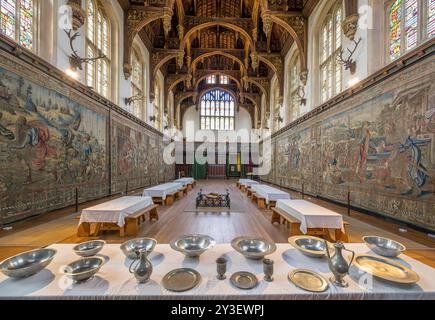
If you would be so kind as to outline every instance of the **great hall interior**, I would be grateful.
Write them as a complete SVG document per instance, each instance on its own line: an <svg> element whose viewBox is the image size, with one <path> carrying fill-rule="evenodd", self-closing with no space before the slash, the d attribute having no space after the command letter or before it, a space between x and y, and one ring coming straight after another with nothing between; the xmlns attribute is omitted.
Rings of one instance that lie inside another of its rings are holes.
<svg viewBox="0 0 435 320"><path fill-rule="evenodd" d="M0 0L0 261L0 299L384 299L435 300L435 0Z"/></svg>

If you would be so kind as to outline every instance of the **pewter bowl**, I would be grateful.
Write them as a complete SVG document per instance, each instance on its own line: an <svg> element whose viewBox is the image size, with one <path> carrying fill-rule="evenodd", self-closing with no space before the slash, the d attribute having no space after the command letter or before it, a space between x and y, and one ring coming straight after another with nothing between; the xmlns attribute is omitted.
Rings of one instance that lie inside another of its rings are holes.
<svg viewBox="0 0 435 320"><path fill-rule="evenodd" d="M249 237L241 236L243 237L238 237L234 239L231 243L232 247L238 252L245 256L246 258L251 259L258 260L263 259L266 255L270 255L276 251L276 246L274 243L264 239L259 238Z"/></svg>
<svg viewBox="0 0 435 320"><path fill-rule="evenodd" d="M104 263L103 259L99 257L86 257L88 258L83 258L75 261L67 265L64 270L65 275L71 279L75 282L79 282L87 280L96 274Z"/></svg>
<svg viewBox="0 0 435 320"><path fill-rule="evenodd" d="M390 239L377 236L366 236L362 239L370 249L377 254L387 257L397 257L406 250L406 247L400 243Z"/></svg>
<svg viewBox="0 0 435 320"><path fill-rule="evenodd" d="M157 240L150 238L137 238L128 241L122 244L120 247L123 252L126 256L127 257L131 259L136 259L140 257L136 254L142 250L146 250L149 255L154 249L157 244Z"/></svg>
<svg viewBox="0 0 435 320"><path fill-rule="evenodd" d="M43 248L22 253L9 258L0 263L0 269L2 273L9 277L14 278L25 278L34 275L42 270L52 261L54 257L57 252L55 249L51 249Z"/></svg>
<svg viewBox="0 0 435 320"><path fill-rule="evenodd" d="M199 256L207 250L212 248L215 245L216 241L212 238L210 236L197 234L187 235L172 241L170 244L171 248L184 254L188 257L195 257Z"/></svg>
<svg viewBox="0 0 435 320"><path fill-rule="evenodd" d="M106 242L102 240L96 240L92 241L84 242L74 247L73 250L76 254L82 257L88 257L93 256L100 252L104 246Z"/></svg>
<svg viewBox="0 0 435 320"><path fill-rule="evenodd" d="M326 255L326 251L325 242L323 239L311 236L295 236L288 239L288 240L291 245L298 250L303 254L307 256L317 258L321 258Z"/></svg>

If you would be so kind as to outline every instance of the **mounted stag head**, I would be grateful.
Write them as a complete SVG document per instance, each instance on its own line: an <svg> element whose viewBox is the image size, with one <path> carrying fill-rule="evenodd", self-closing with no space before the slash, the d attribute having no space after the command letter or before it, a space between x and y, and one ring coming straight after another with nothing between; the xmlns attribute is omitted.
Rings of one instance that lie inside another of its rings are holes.
<svg viewBox="0 0 435 320"><path fill-rule="evenodd" d="M300 104L305 106L307 102L307 99L305 97L305 91L304 86L299 86L299 91L298 89L297 95L299 99Z"/></svg>
<svg viewBox="0 0 435 320"><path fill-rule="evenodd" d="M83 66L82 68L83 63L87 63L101 59L104 59L106 56L102 54L97 57L89 58L81 58L78 54L78 53L76 49L74 49L74 41L81 35L77 32L76 31L73 35L71 30L64 30L68 37L69 38L70 46L72 53L69 57L69 61L71 69L74 71L78 70L76 69L83 70Z"/></svg>
<svg viewBox="0 0 435 320"><path fill-rule="evenodd" d="M361 41L363 41L362 40L361 36L358 41L353 40L354 46L354 47L351 51L348 47L347 52L348 50L349 54L348 58L346 59L343 58L344 50L340 50L340 51L337 55L337 61L341 64L345 66L345 70L350 70L351 74L355 74L356 70L356 62L352 58Z"/></svg>
<svg viewBox="0 0 435 320"><path fill-rule="evenodd" d="M144 100L144 96L141 94L140 94L127 98L125 98L124 101L127 106L130 106L133 102L138 101L142 101Z"/></svg>

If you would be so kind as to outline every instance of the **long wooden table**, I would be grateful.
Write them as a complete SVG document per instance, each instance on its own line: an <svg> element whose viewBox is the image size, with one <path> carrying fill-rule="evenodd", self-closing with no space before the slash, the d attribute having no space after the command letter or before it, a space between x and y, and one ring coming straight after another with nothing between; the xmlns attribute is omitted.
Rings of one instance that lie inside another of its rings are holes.
<svg viewBox="0 0 435 320"><path fill-rule="evenodd" d="M151 197L146 197L129 196L116 199L82 210L77 233L78 237L89 237L91 234L91 224L96 224L95 235L98 235L100 231L118 231L123 238L126 229L133 230L128 233L130 234L137 229L131 226L126 226L127 223L134 223L145 217L146 213L150 212L150 219L158 219L157 208L154 204Z"/></svg>
<svg viewBox="0 0 435 320"><path fill-rule="evenodd" d="M325 293L311 293L298 288L287 280L289 272L300 268L314 270L328 279L331 275L326 258L320 259L306 257L288 244L277 244L277 251L268 257L274 261L274 281L270 283L263 280L263 267L261 261L248 260L233 250L229 244L218 245L201 255L199 259L186 259L184 255L171 249L168 244L158 245L149 257L154 269L149 282L144 284L138 284L134 277L128 270L131 260L125 257L117 244L107 244L100 253L106 261L97 275L84 283L74 284L61 273L65 265L79 258L72 251L73 245L52 245L58 252L51 264L43 271L26 279L12 280L0 273L0 299L169 299L258 299L265 300L284 299L288 300L305 299L377 299L435 299L435 269L421 263L405 255L401 255L397 261L413 269L421 277L417 284L409 286L402 286L375 279L370 280L366 274L353 267L346 279L349 283L349 288L339 288L331 285ZM202 281L195 289L182 293L169 292L161 286L162 277L170 271L181 267L194 268L202 275ZM232 286L229 280L231 274L242 270L254 273L259 280L259 285L254 290L241 290ZM216 259L224 255L229 261L226 281L219 281L216 277ZM346 248L353 250L357 253L370 253L365 244L346 244Z"/></svg>

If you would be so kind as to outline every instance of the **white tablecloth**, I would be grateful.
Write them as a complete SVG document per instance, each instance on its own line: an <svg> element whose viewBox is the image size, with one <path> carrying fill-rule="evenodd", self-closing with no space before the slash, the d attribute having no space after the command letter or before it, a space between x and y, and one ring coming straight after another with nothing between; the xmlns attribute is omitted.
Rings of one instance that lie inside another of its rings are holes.
<svg viewBox="0 0 435 320"><path fill-rule="evenodd" d="M302 223L300 229L305 235L308 231L308 228L317 228L340 229L344 232L343 217L339 214L310 202L303 200L278 200L276 204L277 208L282 210Z"/></svg>
<svg viewBox="0 0 435 320"><path fill-rule="evenodd" d="M149 283L139 285L128 270L131 261L124 256L118 245L106 245L99 256L108 261L96 276L84 283L74 284L61 273L65 265L78 258L72 251L73 245L53 245L59 251L51 264L43 271L26 279L14 280L0 274L0 298L59 299L177 299L329 299L435 299L435 269L432 268L404 255L398 260L418 273L421 279L417 284L406 287L374 279L366 286L359 280L368 279L353 266L350 275L346 279L349 283L349 288L340 288L332 286L324 293L314 294L298 288L288 281L287 276L290 271L299 268L309 269L318 272L328 280L331 274L328 268L327 259L307 258L288 244L279 244L276 252L268 257L275 262L274 281L270 283L263 281L263 267L261 261L248 260L233 250L229 244L219 245L205 253L198 259L187 258L179 252L175 252L167 245L158 245L150 257L154 269ZM182 267L195 268L202 276L202 282L195 288L185 293L175 293L165 290L161 285L161 281L165 274L174 269ZM239 271L248 271L253 273L259 278L259 285L253 290L240 290L231 285L229 279L232 274ZM216 280L216 259L224 255L228 260L227 280L223 281ZM359 253L369 252L364 244L348 244L346 247Z"/></svg>
<svg viewBox="0 0 435 320"><path fill-rule="evenodd" d="M156 197L160 197L164 200L166 199L167 195L175 192L179 190L183 187L180 183L168 183L160 185L144 190L143 195L144 196Z"/></svg>
<svg viewBox="0 0 435 320"><path fill-rule="evenodd" d="M183 185L183 187L189 184L193 184L194 183L194 179L192 178L180 178L182 179L175 180L174 183L179 183Z"/></svg>
<svg viewBox="0 0 435 320"><path fill-rule="evenodd" d="M248 179L240 179L239 182L239 184L244 185L242 186L250 187L250 186L259 184L260 183L254 180Z"/></svg>
<svg viewBox="0 0 435 320"><path fill-rule="evenodd" d="M290 195L287 193L276 188L265 185L260 184L258 185L252 185L252 190L257 194L266 199L266 200L267 205L270 201L276 201L282 199L290 199Z"/></svg>
<svg viewBox="0 0 435 320"><path fill-rule="evenodd" d="M82 212L79 225L85 222L90 223L115 223L122 228L125 224L125 218L141 210L153 205L153 201L151 197L127 196L129 197L123 197L107 202L82 210Z"/></svg>

